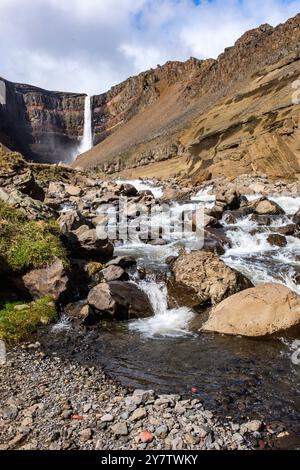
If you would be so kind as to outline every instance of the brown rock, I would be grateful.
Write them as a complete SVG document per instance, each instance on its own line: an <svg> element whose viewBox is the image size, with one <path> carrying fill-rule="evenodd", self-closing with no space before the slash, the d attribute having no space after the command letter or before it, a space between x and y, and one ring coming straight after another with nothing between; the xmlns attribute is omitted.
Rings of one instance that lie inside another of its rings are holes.
<svg viewBox="0 0 300 470"><path fill-rule="evenodd" d="M239 209L240 205L240 196L235 187L234 187L220 191L216 194L216 206L223 206L223 210L235 210Z"/></svg>
<svg viewBox="0 0 300 470"><path fill-rule="evenodd" d="M239 291L252 286L251 282L241 274L233 270L224 264L215 254L205 251L199 251L188 254L181 254L174 263L173 270L175 281L181 285L194 290L197 300L197 305L211 304L214 305L229 296Z"/></svg>
<svg viewBox="0 0 300 470"><path fill-rule="evenodd" d="M79 211L73 210L71 210L62 214L61 214L57 221L60 227L61 233L65 234L70 231L75 230L76 230L81 226L83 225L92 226L82 215Z"/></svg>
<svg viewBox="0 0 300 470"><path fill-rule="evenodd" d="M56 300L58 300L62 294L66 292L69 280L62 262L58 257L52 264L40 269L35 269L22 276L22 282L33 298L36 299L48 296Z"/></svg>
<svg viewBox="0 0 300 470"><path fill-rule="evenodd" d="M266 198L262 198L254 203L253 205L254 213L258 214L259 215L283 215L284 213L283 209L276 203L273 201L271 201Z"/></svg>
<svg viewBox="0 0 300 470"><path fill-rule="evenodd" d="M109 241L107 237L99 238L98 233L96 229L90 229L89 226L83 225L76 230L68 233L68 241L72 250L77 257L80 257L94 259L109 259L113 254L113 245Z"/></svg>
<svg viewBox="0 0 300 470"><path fill-rule="evenodd" d="M293 222L297 225L299 225L300 223L300 207L299 209L293 217Z"/></svg>
<svg viewBox="0 0 300 470"><path fill-rule="evenodd" d="M70 196L79 197L81 196L83 192L81 188L77 186L71 185L67 185L65 188L66 193Z"/></svg>
<svg viewBox="0 0 300 470"><path fill-rule="evenodd" d="M287 245L287 241L285 237L285 236L278 234L270 234L267 238L268 243L273 246L285 247Z"/></svg>
<svg viewBox="0 0 300 470"><path fill-rule="evenodd" d="M128 256L119 256L109 261L106 265L106 267L111 266L119 266L125 269L130 267L136 265L136 261L135 258Z"/></svg>
<svg viewBox="0 0 300 470"><path fill-rule="evenodd" d="M281 227L276 228L276 230L279 234L287 236L293 236L296 230L296 225L294 224L288 224L288 225Z"/></svg>
<svg viewBox="0 0 300 470"><path fill-rule="evenodd" d="M98 313L107 315L115 319L127 319L145 317L151 316L153 313L152 307L146 294L138 288L135 284L129 282L111 281L113 282L99 284L90 291L88 297L88 304Z"/></svg>
<svg viewBox="0 0 300 470"><path fill-rule="evenodd" d="M263 336L287 329L300 322L300 297L283 285L275 284L262 284L258 286L238 293L224 300L212 310L211 314L208 320L202 327L202 331L211 331L233 335L254 336Z"/></svg>
<svg viewBox="0 0 300 470"><path fill-rule="evenodd" d="M163 193L162 198L161 196L161 201L167 202L172 201L183 201L188 199L189 197L187 193L183 191L178 189L168 188Z"/></svg>
<svg viewBox="0 0 300 470"><path fill-rule="evenodd" d="M107 282L121 280L127 280L128 276L124 269L119 266L112 266L114 265L104 268L99 274L103 280Z"/></svg>

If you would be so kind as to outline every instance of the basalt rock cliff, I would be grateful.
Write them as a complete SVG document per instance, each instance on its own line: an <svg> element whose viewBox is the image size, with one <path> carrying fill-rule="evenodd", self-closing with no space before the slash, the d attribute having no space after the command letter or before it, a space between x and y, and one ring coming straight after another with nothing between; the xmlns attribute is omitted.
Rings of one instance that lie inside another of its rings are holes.
<svg viewBox="0 0 300 470"><path fill-rule="evenodd" d="M54 92L23 84L17 84L1 79L5 84L5 104L0 105L0 142L11 149L21 152L27 159L42 162L49 162L70 161L78 145L80 137L83 133L84 117L84 94Z"/></svg>
<svg viewBox="0 0 300 470"><path fill-rule="evenodd" d="M83 167L97 167L107 174L120 173L125 176L167 177L176 175L183 177L188 176L199 182L213 176L225 175L233 177L243 173L266 174L272 177L296 177L300 172L300 106L297 100L297 81L300 77L300 14L275 28L267 24L246 33L231 48L227 48L216 60L211 59L202 61L192 58L185 62L170 62L127 80L109 91L92 99L95 148L79 157L74 164Z"/></svg>
<svg viewBox="0 0 300 470"><path fill-rule="evenodd" d="M105 93L92 97L92 124L95 146L88 152L80 156L73 164L83 168L96 168L104 173L132 177L150 177L167 178L173 176L184 178L188 177L198 183L204 180L222 175L233 177L247 173L294 179L300 174L300 13L293 18L275 28L267 24L247 32L231 47L226 49L217 59L200 60L191 58L185 62L170 62L130 78ZM76 152L84 124L84 95L48 91L26 85L14 84L4 80L6 87L6 105L0 105L0 142L11 149L20 151L28 159L45 162L71 161Z"/></svg>

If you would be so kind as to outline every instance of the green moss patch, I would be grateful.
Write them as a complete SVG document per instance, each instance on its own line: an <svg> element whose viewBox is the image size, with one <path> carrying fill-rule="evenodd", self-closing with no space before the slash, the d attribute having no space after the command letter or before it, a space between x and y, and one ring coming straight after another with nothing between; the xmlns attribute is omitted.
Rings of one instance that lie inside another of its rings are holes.
<svg viewBox="0 0 300 470"><path fill-rule="evenodd" d="M49 221L28 221L25 216L16 209L0 201L0 272L10 271L17 272L21 272L33 268L38 268L50 263L58 256L67 266L67 260L65 250L59 238L59 229L55 222Z"/></svg>
<svg viewBox="0 0 300 470"><path fill-rule="evenodd" d="M36 330L38 326L47 324L54 320L57 316L55 304L49 296L28 304L10 303L5 304L0 311L0 339L5 341L8 343L14 343L26 339Z"/></svg>

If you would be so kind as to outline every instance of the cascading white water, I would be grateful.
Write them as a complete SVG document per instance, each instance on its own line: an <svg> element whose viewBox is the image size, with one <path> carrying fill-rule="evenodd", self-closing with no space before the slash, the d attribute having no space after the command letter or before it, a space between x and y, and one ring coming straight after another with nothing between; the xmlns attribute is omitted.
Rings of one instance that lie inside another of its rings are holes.
<svg viewBox="0 0 300 470"><path fill-rule="evenodd" d="M93 145L92 124L92 119L91 100L90 96L86 96L85 100L84 119L84 131L81 143L78 152L80 154L84 153L91 149Z"/></svg>
<svg viewBox="0 0 300 470"><path fill-rule="evenodd" d="M178 337L190 334L188 331L188 324L194 316L194 312L190 309L186 307L168 309L168 294L166 284L146 280L140 282L138 285L148 296L154 311L154 316L146 319L140 319L130 323L129 328L131 330L141 332L146 338L152 338L157 336L172 337Z"/></svg>

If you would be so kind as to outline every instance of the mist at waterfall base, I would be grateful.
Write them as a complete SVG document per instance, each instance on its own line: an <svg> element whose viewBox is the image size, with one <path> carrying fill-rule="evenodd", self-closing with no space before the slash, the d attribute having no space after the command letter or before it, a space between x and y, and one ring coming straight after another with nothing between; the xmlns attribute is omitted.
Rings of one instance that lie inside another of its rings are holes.
<svg viewBox="0 0 300 470"><path fill-rule="evenodd" d="M180 247L173 243L162 246L150 246L134 238L116 247L115 255L134 255L139 266L153 272L142 281L133 276L130 282L136 282L148 296L153 308L154 317L126 322L102 322L100 326L86 331L76 331L65 322L54 333L50 330L40 338L46 349L85 365L103 367L111 377L128 387L151 389L165 393L177 393L187 396L191 396L191 390L197 390L196 396L202 400L206 407L216 410L221 414L230 415L238 419L244 416L258 417L266 422L279 421L289 429L299 433L300 407L300 367L291 362L291 344L300 337L300 327L271 337L257 338L234 337L217 334L205 334L197 332L203 320L202 315L186 307L169 307L167 287L164 280L167 270L166 257L177 254ZM273 197L275 201L285 209L286 216L275 216L270 226L257 226L247 215L230 225L223 218L221 222L231 243L222 258L226 264L246 274L255 285L264 282L279 282L300 293L299 286L294 280L299 267L300 241L294 237L287 237L287 246L283 248L271 246L266 239L272 230L289 222L300 204L300 199L295 197ZM192 204L202 204L206 207L213 205L215 197L207 189L194 196ZM161 194L162 187L149 181L150 186ZM194 240L189 239L185 241L192 249Z"/></svg>

